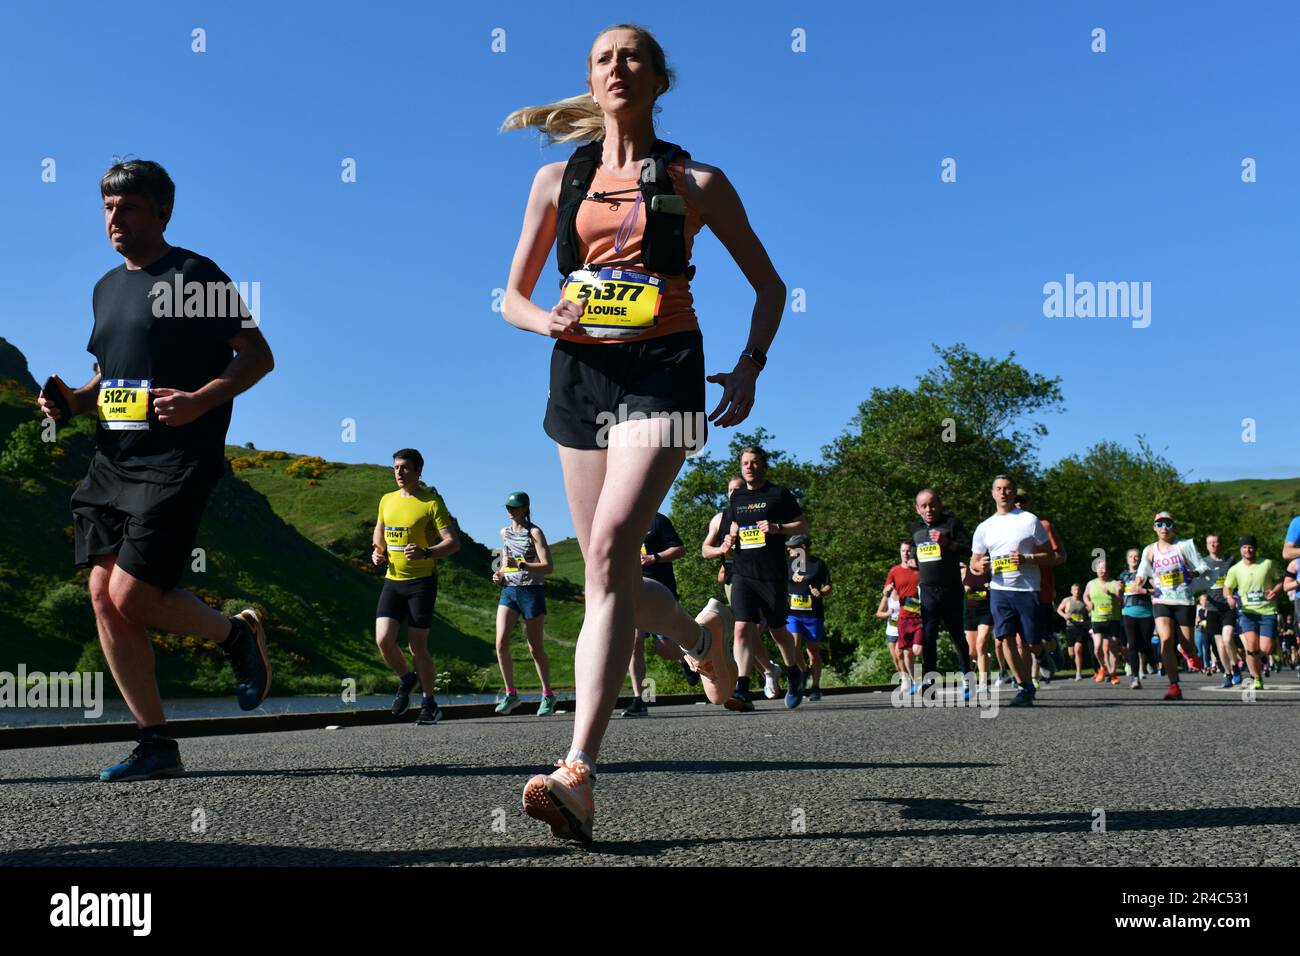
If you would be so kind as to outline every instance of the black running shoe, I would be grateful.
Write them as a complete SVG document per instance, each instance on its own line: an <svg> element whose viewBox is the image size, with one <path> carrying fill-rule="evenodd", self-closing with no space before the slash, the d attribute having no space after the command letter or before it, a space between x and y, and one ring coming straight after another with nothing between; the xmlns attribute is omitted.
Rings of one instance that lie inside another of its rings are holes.
<svg viewBox="0 0 1300 956"><path fill-rule="evenodd" d="M634 697L631 704L623 710L620 716L626 718L649 716L648 708L644 700L639 697Z"/></svg>
<svg viewBox="0 0 1300 956"><path fill-rule="evenodd" d="M435 704L423 703L416 724L420 726L427 726L437 724L440 720L442 716L442 710Z"/></svg>
<svg viewBox="0 0 1300 956"><path fill-rule="evenodd" d="M399 681L399 687L394 698L391 710L394 716L401 716L409 709L411 693L419 682L414 680L408 684Z"/></svg>
<svg viewBox="0 0 1300 956"><path fill-rule="evenodd" d="M236 679L236 694L241 710L252 710L258 707L265 699L269 692L272 673L264 640L262 624L253 610L247 609L230 619L235 627L233 634L221 646L230 663Z"/></svg>
<svg viewBox="0 0 1300 956"><path fill-rule="evenodd" d="M689 686L698 686L700 682L700 675L692 669L685 661L681 661L681 666L684 671L686 680Z"/></svg>

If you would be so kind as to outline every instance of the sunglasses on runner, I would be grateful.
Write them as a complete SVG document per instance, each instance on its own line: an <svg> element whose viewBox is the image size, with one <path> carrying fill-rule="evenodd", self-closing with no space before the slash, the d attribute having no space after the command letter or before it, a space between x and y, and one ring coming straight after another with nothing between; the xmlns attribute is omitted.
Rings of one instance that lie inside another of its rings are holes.
<svg viewBox="0 0 1300 956"><path fill-rule="evenodd" d="M1174 526L1173 522L1164 520L1154 522L1154 528L1163 528L1172 529Z"/></svg>

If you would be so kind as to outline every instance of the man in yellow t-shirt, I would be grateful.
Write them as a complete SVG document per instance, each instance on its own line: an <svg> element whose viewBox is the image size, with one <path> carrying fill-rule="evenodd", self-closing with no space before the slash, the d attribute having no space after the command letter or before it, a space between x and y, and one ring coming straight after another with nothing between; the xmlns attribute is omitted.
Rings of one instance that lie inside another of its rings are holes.
<svg viewBox="0 0 1300 956"><path fill-rule="evenodd" d="M418 450L406 448L393 453L393 470L398 489L381 497L374 531L372 561L377 566L388 565L376 613L376 642L383 657L401 681L391 710L396 717L406 712L417 677L424 696L417 725L434 725L441 716L433 692L434 666L426 644L437 594L436 561L458 552L460 544L456 526L440 495L432 488L419 486L424 461ZM396 642L402 622L408 621L408 644L415 667L413 674Z"/></svg>

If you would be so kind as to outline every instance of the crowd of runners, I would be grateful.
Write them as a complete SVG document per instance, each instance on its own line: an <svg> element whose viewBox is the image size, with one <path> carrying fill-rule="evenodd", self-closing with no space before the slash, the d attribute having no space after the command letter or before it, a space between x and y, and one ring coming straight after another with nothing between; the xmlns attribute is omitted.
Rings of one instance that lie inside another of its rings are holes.
<svg viewBox="0 0 1300 956"><path fill-rule="evenodd" d="M673 568L689 551L660 509L686 458L706 438L702 420L724 429L746 421L786 302L786 290L725 174L654 134L655 101L675 82L658 41L638 26L602 30L587 55L587 91L566 100L515 111L503 128L536 128L557 142L583 142L567 161L543 165L534 178L501 309L508 324L555 340L543 427L556 444L584 569L585 613L574 657L575 706L572 741L552 771L524 782L523 807L563 839L592 840L597 758L627 673L635 695L623 717L645 715L646 638L659 656L678 663L712 703L737 712L753 711L756 688L792 708L820 697L826 603L833 593L830 569L812 551L809 524L794 493L767 480L767 455L748 447L700 546L701 558L716 562L726 601L711 598L695 616L680 605ZM93 289L95 375L75 390L51 375L38 399L42 413L61 424L77 413L97 416L96 454L72 498L76 564L90 569L89 586L100 642L116 684L140 728L136 750L100 775L107 782L180 774L180 748L167 732L148 628L205 637L228 656L241 708L259 707L273 683L263 627L251 609L228 618L179 587L207 500L225 469L224 444L234 399L273 369L271 347L246 315L159 309L158 287L234 286L213 261L164 240L176 193L170 177L157 163L135 160L114 164L100 181L107 237L122 260ZM1065 544L1006 475L992 481L994 512L969 533L933 488L921 489L877 609L903 687L921 692L937 671L940 631L948 632L968 696L997 684L1015 683L1013 706L1032 706L1037 688L1063 668L1057 621L1077 680L1093 660L1096 680L1119 684L1123 666L1135 690L1153 670L1167 679L1166 700L1180 700L1180 674L1217 667L1226 685L1248 679L1259 688L1285 630L1275 606L1283 591L1296 598L1300 517L1287 533L1283 566L1258 556L1254 538L1239 539L1239 560L1211 535L1204 558L1164 511L1154 517L1154 541L1130 552L1117 578L1104 560L1058 602L1052 569L1067 561ZM371 561L386 570L376 612L375 643L399 682L392 710L402 714L420 688L419 725L439 721L428 640L437 594L437 564L461 547L455 523L438 492L420 482L424 463L418 450L406 447L393 455L394 490L379 501ZM495 640L503 683L498 713L519 706L509 640L520 618L543 691L538 714L553 713L556 701L543 642L551 551L523 492L510 493L493 581L501 586ZM692 240L707 225L755 290L748 334L731 371L705 376L703 342L690 291ZM552 247L563 283L550 309L531 299ZM723 391L706 417L706 381ZM396 641L405 623L411 663Z"/></svg>

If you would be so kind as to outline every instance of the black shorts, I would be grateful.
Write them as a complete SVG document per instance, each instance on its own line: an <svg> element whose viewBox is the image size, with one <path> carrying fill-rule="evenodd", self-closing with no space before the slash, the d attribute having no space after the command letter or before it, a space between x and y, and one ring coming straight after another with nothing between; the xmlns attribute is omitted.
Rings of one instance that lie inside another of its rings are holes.
<svg viewBox="0 0 1300 956"><path fill-rule="evenodd" d="M431 626L438 587L438 580L436 575L425 578L408 581L398 581L386 579L380 595L376 611L376 618L392 618L400 623L409 619L411 628L426 629Z"/></svg>
<svg viewBox="0 0 1300 956"><path fill-rule="evenodd" d="M543 426L548 436L564 447L586 450L607 449L609 428L634 414L638 417L678 413L679 425L674 434L690 450L703 447L706 437L705 376L702 334L696 329L642 341L586 344L557 340L551 357L549 397Z"/></svg>
<svg viewBox="0 0 1300 956"><path fill-rule="evenodd" d="M1178 626L1194 627L1195 607L1191 605L1177 605L1154 602L1153 607L1153 618L1173 618Z"/></svg>
<svg viewBox="0 0 1300 956"><path fill-rule="evenodd" d="M966 607L964 612L965 630L970 631L975 631L981 626L992 627L993 622L991 609L986 605L980 608Z"/></svg>
<svg viewBox="0 0 1300 956"><path fill-rule="evenodd" d="M784 628L787 614L786 606L788 598L786 582L767 582L735 574L732 581L730 603L737 622L756 623L765 622L769 628Z"/></svg>
<svg viewBox="0 0 1300 956"><path fill-rule="evenodd" d="M1083 624L1069 623L1066 627L1065 632L1067 643L1071 645L1082 642L1086 644L1089 634L1087 626Z"/></svg>
<svg viewBox="0 0 1300 956"><path fill-rule="evenodd" d="M1112 620L1110 621L1091 621L1090 628L1092 632L1123 642L1126 640L1123 628L1123 622L1120 620Z"/></svg>
<svg viewBox="0 0 1300 956"><path fill-rule="evenodd" d="M94 558L115 554L117 565L134 577L167 591L176 588L189 561L206 504L219 479L229 469L225 459L194 464L174 471L113 463L96 453L85 478L73 493L71 504L74 521L75 562L78 568L91 567Z"/></svg>
<svg viewBox="0 0 1300 956"><path fill-rule="evenodd" d="M1236 620L1236 613L1227 607L1226 600L1221 605L1209 599L1206 606L1207 610L1206 619L1206 630L1216 636L1221 635L1224 626L1235 626Z"/></svg>

